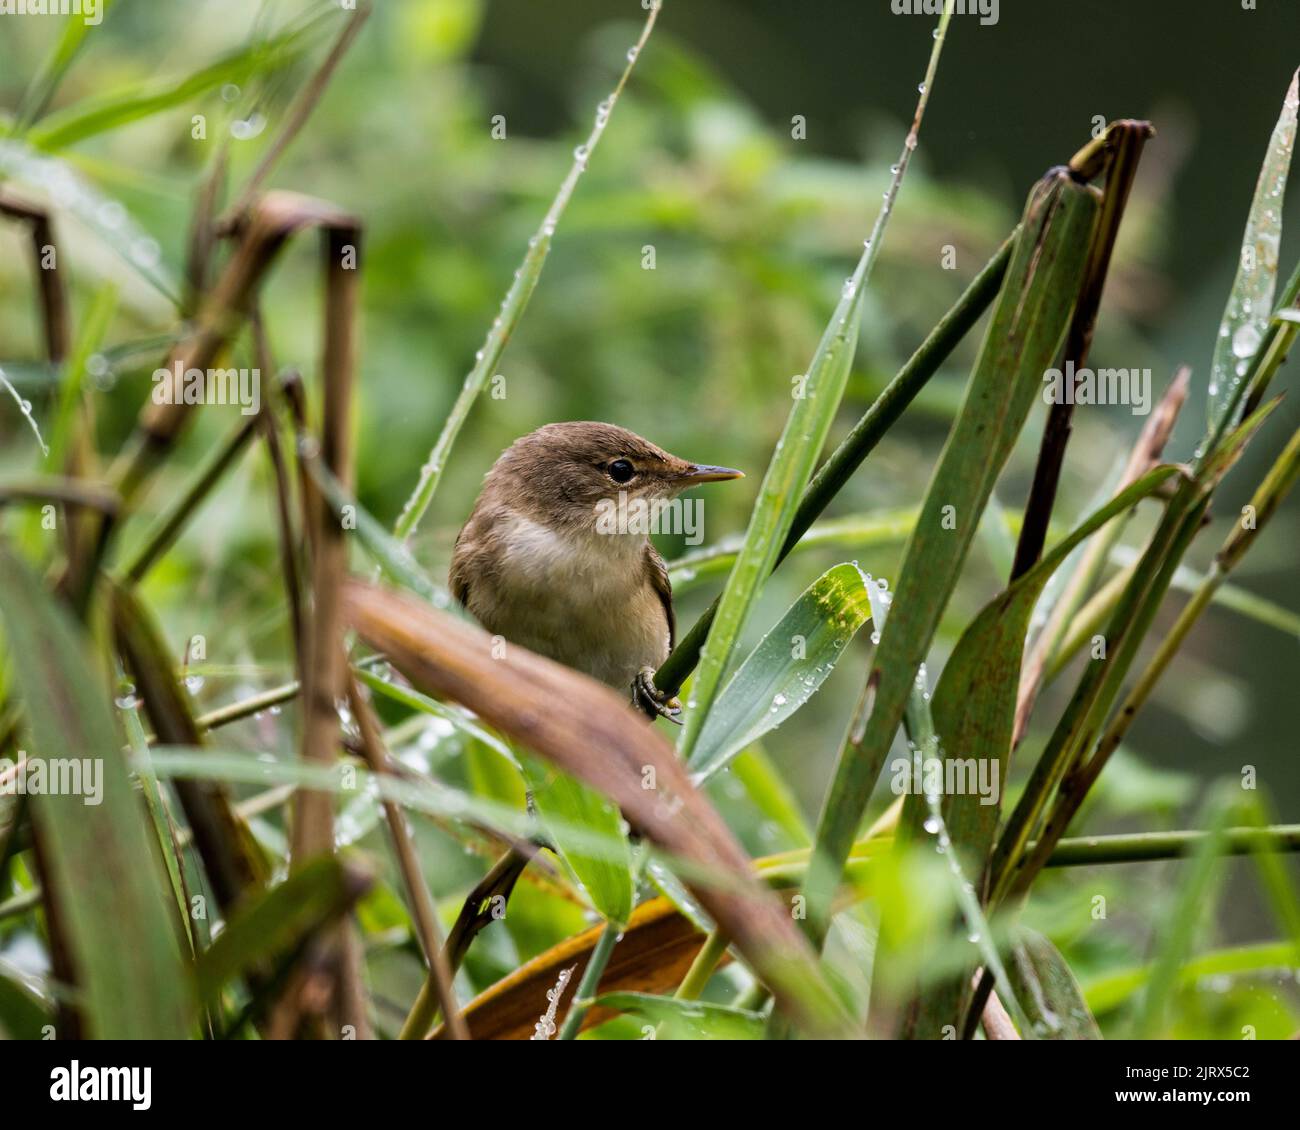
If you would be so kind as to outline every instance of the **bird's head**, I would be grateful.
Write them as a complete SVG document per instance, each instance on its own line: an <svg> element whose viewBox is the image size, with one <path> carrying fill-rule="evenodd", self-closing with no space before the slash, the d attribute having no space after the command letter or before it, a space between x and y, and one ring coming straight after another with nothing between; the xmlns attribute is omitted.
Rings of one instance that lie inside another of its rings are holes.
<svg viewBox="0 0 1300 1130"><path fill-rule="evenodd" d="M696 484L744 477L742 472L724 467L693 463L673 455L627 429L600 422L583 421L548 424L519 439L498 459L488 476L488 483L500 500L554 527L591 528L604 502L668 499Z"/></svg>

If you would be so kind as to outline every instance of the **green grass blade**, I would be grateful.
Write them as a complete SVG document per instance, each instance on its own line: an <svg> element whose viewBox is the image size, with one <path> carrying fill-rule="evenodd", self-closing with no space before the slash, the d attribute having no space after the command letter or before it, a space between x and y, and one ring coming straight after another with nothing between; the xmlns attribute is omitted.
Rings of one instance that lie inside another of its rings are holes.
<svg viewBox="0 0 1300 1130"><path fill-rule="evenodd" d="M966 867L946 823L941 793L928 791L930 778L921 774L926 791L920 799L926 813L922 831L946 865L952 881L953 894L973 944L986 968L992 972L1002 1000L1024 1039L1037 1037L1002 961L997 942L974 884L967 876ZM923 664L916 673L905 711L905 721L914 768L922 771L928 760L943 758L947 755L935 727L926 672ZM933 1011L919 1010L909 1015L909 1026L925 1038L939 1038L958 1027L953 1018L940 1016ZM905 836L895 836L895 859L901 862L907 851L914 849L916 843ZM907 797L914 802L916 795Z"/></svg>
<svg viewBox="0 0 1300 1130"><path fill-rule="evenodd" d="M1133 1036L1139 1039L1157 1039L1164 1027L1168 1000L1178 982L1180 970L1192 949L1199 926L1215 899L1221 873L1222 840L1234 805L1233 798L1225 785L1223 791L1209 800L1204 809L1206 819L1197 823L1207 827L1209 834L1197 846L1174 899L1172 909L1160 919L1164 925L1158 951L1138 1007Z"/></svg>
<svg viewBox="0 0 1300 1130"><path fill-rule="evenodd" d="M913 124L883 203L852 275L846 280L836 309L822 336L806 374L796 381L792 393L796 399L765 475L746 535L717 607L690 693L678 747L683 759L690 762L705 721L722 686L722 680L762 584L775 566L843 395L856 347L863 297L901 184L917 142L917 135L942 50L952 5L948 2L940 19Z"/></svg>
<svg viewBox="0 0 1300 1130"><path fill-rule="evenodd" d="M53 98L63 78L81 50L91 27L100 26L115 0L104 0L101 6L99 24L93 25L82 18L66 20L63 33L24 92L14 120L14 130L20 134L43 113Z"/></svg>
<svg viewBox="0 0 1300 1130"><path fill-rule="evenodd" d="M1018 236L1018 227L1003 243L948 313L944 316L817 471L802 496L776 563L795 551L816 520L874 450L997 296ZM720 603L716 600L679 641L654 678L661 689L677 694L696 665ZM730 568L744 539L738 539L727 551L726 568Z"/></svg>
<svg viewBox="0 0 1300 1130"><path fill-rule="evenodd" d="M488 800L430 779L408 779L385 773L377 774L358 768L345 781L337 769L295 761L266 761L257 756L228 750L164 746L151 749L151 764L159 779L212 781L255 785L264 788L287 785L353 799L369 789L380 799L391 801L409 810L444 819L477 822L515 837L526 838L536 833L536 821L516 807ZM551 824L589 856L622 859L626 844L623 835L614 838L553 817Z"/></svg>
<svg viewBox="0 0 1300 1130"><path fill-rule="evenodd" d="M812 526L790 549L789 557L818 548L861 551L903 542L910 533L919 514L919 507L906 507L825 521ZM669 563L670 580L676 597L727 573L734 563L744 539L735 538L685 554Z"/></svg>
<svg viewBox="0 0 1300 1130"><path fill-rule="evenodd" d="M639 40L627 55L627 64L610 96L598 107L595 122L585 142L575 150L574 161L535 235L530 239L528 249L483 344L429 456L421 470L419 479L394 527L394 536L403 541L409 539L432 501L453 446L477 398L489 380L534 291L548 255L555 230L572 197L577 184L603 134L613 110L652 31L662 2L651 5Z"/></svg>
<svg viewBox="0 0 1300 1130"><path fill-rule="evenodd" d="M962 791L945 797L943 814L954 846L972 875L983 875L994 840L1008 770L1025 639L1034 609L1049 579L1080 543L1155 491L1178 470L1167 465L1152 470L1087 519L977 616L959 640L943 671L934 696L935 723L944 755L974 770L964 775L969 779L991 779L997 784L996 803L990 804L977 790ZM922 992L916 1011L918 1030L938 1031L946 1024L960 1024L960 1009L969 992L970 972L930 985ZM912 794L905 800L901 826L918 836L930 814L925 798Z"/></svg>
<svg viewBox="0 0 1300 1130"><path fill-rule="evenodd" d="M1057 805L1049 815L1032 856L1022 861L1022 853L1058 784L1068 772L1083 772L1079 763L1101 731L1171 582L1175 571L1199 529L1213 491L1279 402L1276 398L1259 407L1210 451L1192 477L1179 480L1137 567L1132 571L1105 627L1106 658L1086 665L1075 691L1033 769L1028 784L1004 828L990 864L990 890L995 901L1026 891L1068 824L1087 790L1074 788L1068 796L1058 796Z"/></svg>
<svg viewBox="0 0 1300 1130"><path fill-rule="evenodd" d="M689 764L704 723L720 691L723 676L761 586L775 563L775 558L793 518L795 508L823 446L844 389L856 344L862 289L871 253L866 251L844 292L805 377L804 395L796 400L765 476L746 536L723 592L690 694L678 750Z"/></svg>
<svg viewBox="0 0 1300 1130"><path fill-rule="evenodd" d="M189 942L191 958L198 947L192 926L182 873L179 848L157 777L152 770L147 739L137 706L118 709L135 762L137 774L169 882L179 931Z"/></svg>
<svg viewBox="0 0 1300 1130"><path fill-rule="evenodd" d="M1254 622L1300 639L1300 614L1239 586L1224 582L1214 593L1211 602ZM1170 587L1185 594L1195 594L1204 584L1208 576L1186 566L1178 566ZM1127 568L1139 560L1140 554L1135 548L1117 545L1109 554L1109 561L1120 568Z"/></svg>
<svg viewBox="0 0 1300 1130"><path fill-rule="evenodd" d="M393 683L362 667L354 667L354 675L364 684L377 693L409 708L444 720L472 737L518 769L518 764L515 755L506 742L483 727L475 723L470 715L452 708L409 687Z"/></svg>
<svg viewBox="0 0 1300 1130"><path fill-rule="evenodd" d="M103 684L84 659L93 647L66 611L54 602L26 567L0 548L0 610L7 632L7 646L28 721L33 757L92 759L101 774L100 803L84 803L91 795L35 795L28 797L55 898L68 933L87 1033L94 1038L178 1039L188 1036L194 1007L177 937L167 908L166 883L146 828L147 816L132 785Z"/></svg>
<svg viewBox="0 0 1300 1130"><path fill-rule="evenodd" d="M106 284L97 291L89 308L81 319L78 333L69 356L63 368L54 425L51 432L47 465L53 472L64 466L64 458L70 442L78 405L82 397L88 362L101 346L117 307L117 289L111 284Z"/></svg>
<svg viewBox="0 0 1300 1130"><path fill-rule="evenodd" d="M403 542L392 535L347 491L321 460L314 438L304 436L299 438L299 451L301 463L311 476L334 515L350 532L354 532L385 576L395 583L419 595L439 608L449 608L452 604L450 594L431 580L423 571Z"/></svg>

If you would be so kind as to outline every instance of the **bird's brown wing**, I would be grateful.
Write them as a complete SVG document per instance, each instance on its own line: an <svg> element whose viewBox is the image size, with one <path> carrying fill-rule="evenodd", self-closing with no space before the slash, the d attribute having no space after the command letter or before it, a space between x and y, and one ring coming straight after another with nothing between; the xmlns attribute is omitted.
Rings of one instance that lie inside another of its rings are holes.
<svg viewBox="0 0 1300 1130"><path fill-rule="evenodd" d="M469 590L470 584L469 579L471 572L469 565L470 554L466 545L462 545L469 526L468 522L458 535L456 541L449 573L449 584L454 598L464 607L468 608Z"/></svg>
<svg viewBox="0 0 1300 1130"><path fill-rule="evenodd" d="M669 651L675 647L676 626L672 600L672 591L667 567L663 558L652 545L647 545L646 562L647 573L651 584L659 598L666 616L669 633Z"/></svg>

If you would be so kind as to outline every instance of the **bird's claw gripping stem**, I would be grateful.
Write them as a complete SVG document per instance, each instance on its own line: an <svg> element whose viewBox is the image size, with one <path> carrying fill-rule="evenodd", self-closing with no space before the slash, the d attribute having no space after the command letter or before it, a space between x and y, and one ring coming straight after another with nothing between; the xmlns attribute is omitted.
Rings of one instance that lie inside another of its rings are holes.
<svg viewBox="0 0 1300 1130"><path fill-rule="evenodd" d="M654 683L655 669L648 666L641 669L632 685L632 705L641 710L653 721L657 717L665 718L677 725L681 725L679 716L682 710L680 700L660 690Z"/></svg>

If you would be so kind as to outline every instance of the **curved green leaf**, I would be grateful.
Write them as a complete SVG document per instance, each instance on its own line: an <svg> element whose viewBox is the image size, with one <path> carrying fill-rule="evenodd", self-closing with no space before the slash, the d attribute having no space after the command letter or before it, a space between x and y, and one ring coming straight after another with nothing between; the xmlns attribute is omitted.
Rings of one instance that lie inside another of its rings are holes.
<svg viewBox="0 0 1300 1130"><path fill-rule="evenodd" d="M1020 929L1008 968L1010 981L1038 1038L1052 1040L1100 1040L1101 1035L1072 971L1056 947L1043 935L1028 929Z"/></svg>
<svg viewBox="0 0 1300 1130"><path fill-rule="evenodd" d="M621 992L602 995L595 1002L595 1007L610 1009L639 1016L654 1024L663 1026L664 1033L669 1039L762 1040L765 1020L762 1014L726 1006L633 992Z"/></svg>
<svg viewBox="0 0 1300 1130"><path fill-rule="evenodd" d="M47 1004L0 962L0 1039L19 1040L42 1040L44 1027L53 1023L52 1012Z"/></svg>
<svg viewBox="0 0 1300 1130"><path fill-rule="evenodd" d="M703 727L689 764L697 780L702 782L721 770L742 750L786 720L810 699L824 682L858 629L871 617L869 586L877 584L855 565L845 563L828 570L803 593L743 663L720 694Z"/></svg>

